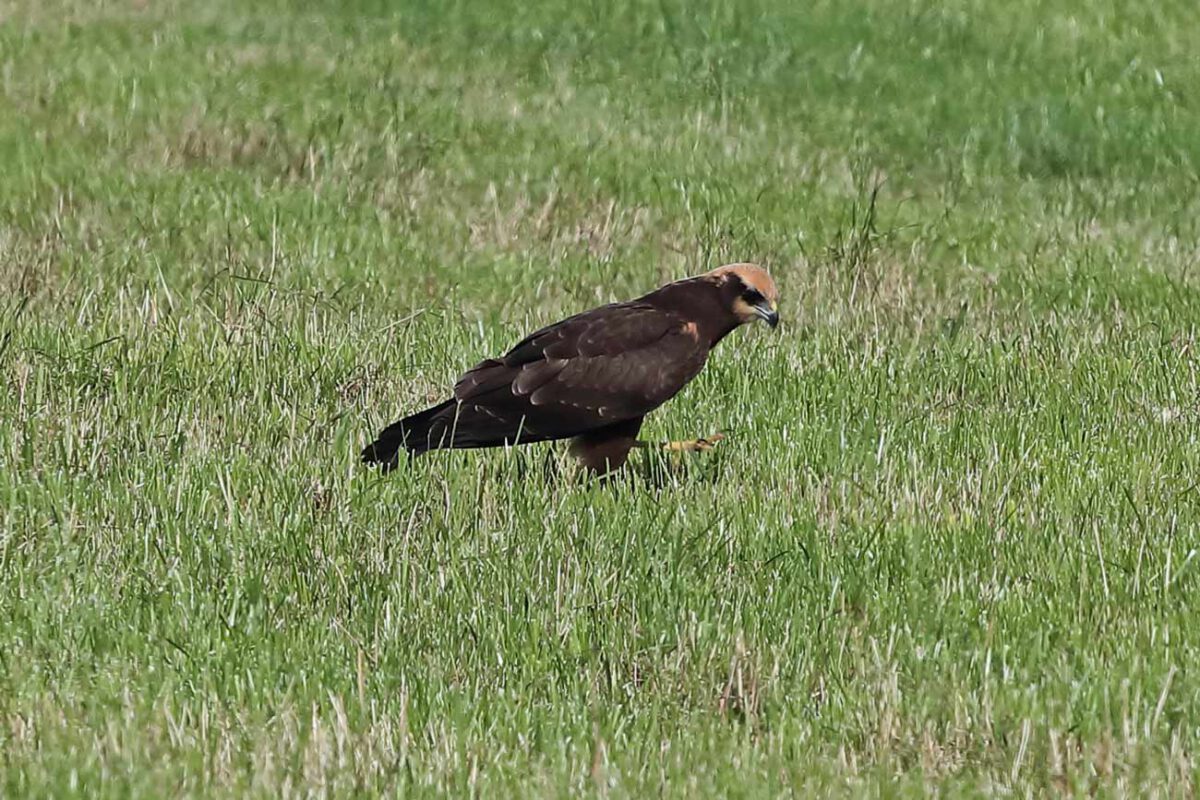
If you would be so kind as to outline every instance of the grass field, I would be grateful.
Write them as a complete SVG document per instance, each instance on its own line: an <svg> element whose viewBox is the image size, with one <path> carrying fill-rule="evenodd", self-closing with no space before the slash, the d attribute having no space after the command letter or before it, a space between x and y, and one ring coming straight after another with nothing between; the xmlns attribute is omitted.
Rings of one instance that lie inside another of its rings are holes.
<svg viewBox="0 0 1200 800"><path fill-rule="evenodd" d="M0 2L0 796L427 794L653 796L1194 795L1200 776L1199 492L1200 34L1193 2L915 0L518 2ZM554 447L430 456L384 479L359 467L357 451L383 424L444 394L457 374L537 325L735 259L765 263L781 283L783 326L732 335L693 386L647 421L652 439L730 433L717 450L680 463L644 458L609 486L570 480Z"/></svg>

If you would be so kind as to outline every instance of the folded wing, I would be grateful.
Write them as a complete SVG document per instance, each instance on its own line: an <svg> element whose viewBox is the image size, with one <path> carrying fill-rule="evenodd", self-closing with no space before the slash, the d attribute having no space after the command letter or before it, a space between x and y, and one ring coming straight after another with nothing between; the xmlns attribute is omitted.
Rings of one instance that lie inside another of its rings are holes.
<svg viewBox="0 0 1200 800"><path fill-rule="evenodd" d="M673 313L641 302L607 305L539 330L522 340L501 358L485 360L461 377L454 390L455 405L443 414L443 425L426 437L429 446L478 447L519 441L526 442L570 437L644 415L672 397L703 368L708 351L685 321Z"/></svg>

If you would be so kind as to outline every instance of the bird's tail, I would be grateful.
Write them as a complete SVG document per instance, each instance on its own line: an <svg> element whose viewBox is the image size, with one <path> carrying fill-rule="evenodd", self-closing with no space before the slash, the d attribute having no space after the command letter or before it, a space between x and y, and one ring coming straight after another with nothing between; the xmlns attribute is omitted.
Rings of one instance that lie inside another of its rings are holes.
<svg viewBox="0 0 1200 800"><path fill-rule="evenodd" d="M383 430L375 441L365 447L360 455L365 464L380 464L387 472L398 465L400 449L405 449L414 456L442 446L450 446L457 408L457 403L453 398L444 402L395 422Z"/></svg>

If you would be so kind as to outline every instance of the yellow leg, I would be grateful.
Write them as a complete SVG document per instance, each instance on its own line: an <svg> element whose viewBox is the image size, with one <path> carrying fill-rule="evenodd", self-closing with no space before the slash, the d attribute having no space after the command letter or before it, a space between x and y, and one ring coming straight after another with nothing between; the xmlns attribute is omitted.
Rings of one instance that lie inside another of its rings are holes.
<svg viewBox="0 0 1200 800"><path fill-rule="evenodd" d="M704 452L712 449L726 437L722 433L717 433L707 437L690 440L662 442L664 443L637 442L637 446L641 448L654 448L669 452L681 453L686 452Z"/></svg>

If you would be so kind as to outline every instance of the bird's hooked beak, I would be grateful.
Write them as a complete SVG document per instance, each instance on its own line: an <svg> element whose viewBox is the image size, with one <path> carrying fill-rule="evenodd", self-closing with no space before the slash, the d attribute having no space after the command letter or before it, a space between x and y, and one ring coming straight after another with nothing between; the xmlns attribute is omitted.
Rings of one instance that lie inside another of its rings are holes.
<svg viewBox="0 0 1200 800"><path fill-rule="evenodd" d="M776 304L769 300L765 299L753 306L755 313L767 323L772 329L776 328L779 322L779 315L777 309Z"/></svg>

